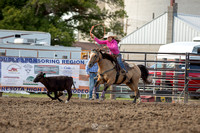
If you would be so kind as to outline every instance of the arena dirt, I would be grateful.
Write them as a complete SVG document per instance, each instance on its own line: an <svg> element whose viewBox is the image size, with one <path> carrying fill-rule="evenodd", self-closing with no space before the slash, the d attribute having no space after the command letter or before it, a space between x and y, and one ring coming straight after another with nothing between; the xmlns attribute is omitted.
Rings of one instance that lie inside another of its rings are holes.
<svg viewBox="0 0 200 133"><path fill-rule="evenodd" d="M70 133L83 133L98 132L103 133L107 132L122 133L132 132L137 133L137 132L144 133L157 133L155 132L164 133L190 133L194 132L195 133L200 132L200 106L199 102L186 104L158 103L142 103L138 105L130 103L132 101L106 100L100 104L97 100L89 101L85 99L81 99L72 98L70 102L67 104L56 101L52 101L48 98L27 98L5 97L1 97L0 100L0 132L13 133L11 132L17 133L25 132L42 133L51 133L57 132Z"/></svg>

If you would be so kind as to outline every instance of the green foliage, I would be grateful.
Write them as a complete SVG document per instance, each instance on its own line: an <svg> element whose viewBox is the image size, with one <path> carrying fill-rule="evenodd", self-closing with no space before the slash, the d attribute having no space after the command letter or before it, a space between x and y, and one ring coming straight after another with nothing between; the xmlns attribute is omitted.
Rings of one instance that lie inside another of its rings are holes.
<svg viewBox="0 0 200 133"><path fill-rule="evenodd" d="M75 36L74 34L76 30L82 33L83 37L89 37L91 26L108 21L110 25L106 27L106 31L112 31L119 35L123 36L123 23L119 21L119 18L124 18L126 14L123 8L124 5L123 0L13 0L0 0L0 29L20 30L37 31L50 32L52 40L51 39L52 45L61 45L70 46L75 40ZM105 2L110 5L117 8L112 12L98 6L97 2ZM97 27L94 31L98 37L103 37L103 30L101 27ZM67 15L67 18L63 17Z"/></svg>

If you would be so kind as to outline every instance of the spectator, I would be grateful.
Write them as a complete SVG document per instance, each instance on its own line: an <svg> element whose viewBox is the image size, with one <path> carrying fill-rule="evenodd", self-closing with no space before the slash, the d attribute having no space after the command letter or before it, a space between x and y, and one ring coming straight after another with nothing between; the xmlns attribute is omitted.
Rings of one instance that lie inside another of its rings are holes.
<svg viewBox="0 0 200 133"><path fill-rule="evenodd" d="M93 100L92 93L93 95L93 88L95 93L96 93L96 99L99 99L99 94L95 92L100 89L99 88L99 87L94 89L95 85L95 84L97 81L97 79L95 78L97 75L98 70L98 66L96 62L93 66L94 67L89 68L87 63L86 68L86 73L88 74L89 80L89 100Z"/></svg>
<svg viewBox="0 0 200 133"><path fill-rule="evenodd" d="M87 55L83 55L82 58L83 59L88 59L88 56Z"/></svg>

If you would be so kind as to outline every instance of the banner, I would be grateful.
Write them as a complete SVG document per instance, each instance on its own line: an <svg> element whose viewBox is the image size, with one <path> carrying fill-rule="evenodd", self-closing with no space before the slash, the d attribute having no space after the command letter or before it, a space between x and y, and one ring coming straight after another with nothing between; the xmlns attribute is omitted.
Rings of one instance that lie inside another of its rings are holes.
<svg viewBox="0 0 200 133"><path fill-rule="evenodd" d="M13 91L17 91L40 92L46 92L46 90L44 86L40 82L36 83L32 82L38 73L42 72L46 73L46 77L53 76L68 76L73 77L76 90L72 90L73 93L80 93L85 94L89 93L89 83L86 72L85 71L85 65L87 62L87 60L76 60L58 59L34 58L12 57L6 57L0 56L0 91L4 92L9 90Z"/></svg>

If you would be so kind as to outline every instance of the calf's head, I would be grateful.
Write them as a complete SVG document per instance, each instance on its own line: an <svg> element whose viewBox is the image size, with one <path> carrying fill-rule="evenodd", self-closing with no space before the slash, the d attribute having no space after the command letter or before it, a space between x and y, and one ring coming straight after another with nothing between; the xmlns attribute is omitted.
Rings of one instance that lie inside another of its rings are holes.
<svg viewBox="0 0 200 133"><path fill-rule="evenodd" d="M38 73L33 82L40 82L41 79L45 77L45 73L41 72L39 73Z"/></svg>

